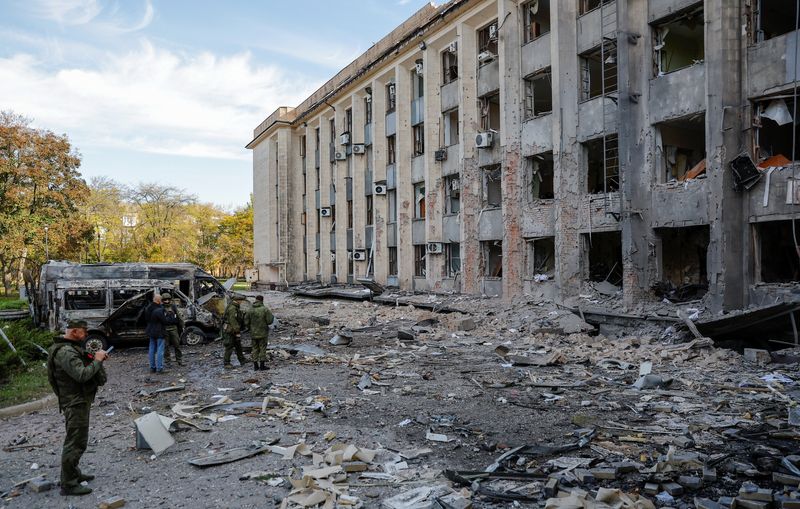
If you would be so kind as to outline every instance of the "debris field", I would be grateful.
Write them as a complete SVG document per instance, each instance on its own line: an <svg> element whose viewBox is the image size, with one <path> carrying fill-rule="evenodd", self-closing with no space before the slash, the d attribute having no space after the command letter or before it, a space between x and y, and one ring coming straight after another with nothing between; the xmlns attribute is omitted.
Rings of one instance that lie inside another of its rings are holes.
<svg viewBox="0 0 800 509"><path fill-rule="evenodd" d="M722 349L678 321L669 326L650 321L606 337L572 311L555 306L464 297L435 311L412 305L306 298L270 291L266 299L279 321L269 340L272 358L269 371L254 371L251 365L223 371L221 342L185 348L184 367L174 366L162 375L149 374L145 348L117 348L106 365L110 382L100 390L92 412L89 448L82 461L82 470L96 474L92 495L67 501L75 507L380 507L392 509L494 507L651 509L657 507L717 509L800 509L800 381L798 348L778 351ZM0 469L0 507L66 507L57 489L64 420L55 408L3 420L0 431L3 459Z"/></svg>

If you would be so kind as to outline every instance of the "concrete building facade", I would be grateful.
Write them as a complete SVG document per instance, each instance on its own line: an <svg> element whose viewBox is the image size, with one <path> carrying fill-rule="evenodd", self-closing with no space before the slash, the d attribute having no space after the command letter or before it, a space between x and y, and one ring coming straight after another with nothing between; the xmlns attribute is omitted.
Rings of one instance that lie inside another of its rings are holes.
<svg viewBox="0 0 800 509"><path fill-rule="evenodd" d="M620 287L626 305L670 295L676 298L706 295L712 309L732 309L794 297L800 272L793 227L800 200L794 167L798 48L795 1L737 0L453 0L441 6L426 6L339 73L297 107L281 107L257 127L248 147L253 150L256 267L261 284L285 285L305 281L345 284L365 275L382 284L410 291L452 292L561 300L579 295L586 281L608 281Z"/></svg>

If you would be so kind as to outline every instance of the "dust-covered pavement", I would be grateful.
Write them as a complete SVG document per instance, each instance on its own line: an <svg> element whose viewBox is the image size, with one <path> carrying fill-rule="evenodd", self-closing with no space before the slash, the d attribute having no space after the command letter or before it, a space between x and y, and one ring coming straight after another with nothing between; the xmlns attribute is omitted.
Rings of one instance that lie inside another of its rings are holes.
<svg viewBox="0 0 800 509"><path fill-rule="evenodd" d="M457 313L437 314L412 307L332 300L309 300L271 292L266 299L281 322L270 344L292 348L275 350L269 372L254 372L251 364L237 370L223 371L220 342L184 350L186 366L157 376L149 373L145 348L118 348L106 365L109 377L93 406L89 448L81 463L82 470L96 474L91 496L64 498L56 489L39 494L23 488L8 492L0 507L94 507L112 495L124 498L128 507L269 507L314 502L375 508L391 497L420 488L421 507L433 507L431 488L441 486L436 493L454 492L450 499L480 507L541 507L558 492L593 500L599 487L613 487L664 506L685 507L700 498L734 497L745 480L773 490L780 487L770 478L798 442L797 429L786 425L787 400L796 397L796 364L749 365L737 353L642 332L618 339L563 332L563 310L523 305L510 309L478 298L472 307L474 316ZM20 481L40 474L58 482L63 418L53 409L0 422L0 445L7 448L0 467L0 492ZM133 420L152 411L174 418L176 409L208 432L189 427L171 433L177 443L155 459L150 450L136 450ZM522 474L516 479L489 479L463 487L445 477L442 470L483 471L506 452L512 452L496 471ZM219 451L247 445L274 447L247 459L201 469L187 462ZM654 497L682 476L703 475L703 467L718 469L716 476L667 500ZM254 404L244 409L221 405L200 411L218 397ZM352 343L334 347L327 340L343 330L352 331ZM633 387L649 364L654 387ZM568 446L564 448L513 451L520 446ZM183 390L152 394L155 389L183 385ZM560 478L554 491L547 476Z"/></svg>

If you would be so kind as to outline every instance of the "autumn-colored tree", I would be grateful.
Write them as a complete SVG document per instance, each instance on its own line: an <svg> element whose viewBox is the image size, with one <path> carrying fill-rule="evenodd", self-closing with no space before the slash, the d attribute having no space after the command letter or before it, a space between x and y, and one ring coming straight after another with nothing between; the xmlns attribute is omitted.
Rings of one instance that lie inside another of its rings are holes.
<svg viewBox="0 0 800 509"><path fill-rule="evenodd" d="M245 269L253 265L253 211L252 202L224 218L219 222L219 235L217 245L220 259L221 273L232 276L243 277Z"/></svg>
<svg viewBox="0 0 800 509"><path fill-rule="evenodd" d="M79 172L80 156L72 147L66 135L57 135L49 131L30 127L30 120L10 112L0 112L0 269L4 290L7 294L28 263L41 263L47 255L67 258L78 254L82 244L91 237L91 229L78 212L78 208L88 196L88 189Z"/></svg>

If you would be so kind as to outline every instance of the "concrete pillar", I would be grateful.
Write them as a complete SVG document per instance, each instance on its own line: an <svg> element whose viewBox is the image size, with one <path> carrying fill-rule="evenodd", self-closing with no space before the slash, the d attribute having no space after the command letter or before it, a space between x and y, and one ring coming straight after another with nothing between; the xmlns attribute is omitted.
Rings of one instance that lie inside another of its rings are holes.
<svg viewBox="0 0 800 509"><path fill-rule="evenodd" d="M551 60L553 84L553 128L554 174L555 202L554 206L555 224L556 278L561 298L577 295L580 289L581 246L578 226L580 198L585 169L581 168L581 148L577 140L578 88L579 78L576 31L577 2L551 2Z"/></svg>
<svg viewBox="0 0 800 509"><path fill-rule="evenodd" d="M525 204L524 169L521 156L521 137L522 121L521 117L522 85L521 70L520 10L515 0L498 0L498 18L502 23L498 38L500 79L500 123L501 127L500 140L502 151L502 210L504 226L503 233L503 298L511 299L523 293L525 246L522 230L522 216Z"/></svg>
<svg viewBox="0 0 800 509"><path fill-rule="evenodd" d="M366 169L366 156L353 154L350 158L349 163L352 169L353 201L353 249L367 249L365 238L366 214L365 179ZM352 95L353 129L351 136L352 143L364 143L364 106L363 91L358 91ZM354 277L360 277L366 275L368 261L354 261ZM367 250L367 259L370 252Z"/></svg>
<svg viewBox="0 0 800 509"><path fill-rule="evenodd" d="M330 200L329 191L332 180L332 165L329 160L329 143L330 137L329 116L320 116L320 204L322 208L331 207ZM330 234L332 222L331 217L320 217L320 269L321 279L323 283L330 283L332 271Z"/></svg>
<svg viewBox="0 0 800 509"><path fill-rule="evenodd" d="M288 183L288 189L285 200L287 237L286 250L283 260L286 264L286 278L288 282L298 282L303 280L305 261L303 250L303 236L304 228L302 221L304 188L303 183L302 160L300 153L300 136L297 130L288 127L281 130L285 132L285 143L286 179Z"/></svg>
<svg viewBox="0 0 800 509"><path fill-rule="evenodd" d="M435 161L435 152L442 146L441 129L441 111L440 88L441 81L440 48L428 45L424 52L425 136L425 153L426 225L426 237L428 242L442 242L442 220L444 212L444 192L441 173L441 164ZM437 290L444 276L444 254L428 254L426 258L426 277L429 289Z"/></svg>
<svg viewBox="0 0 800 509"><path fill-rule="evenodd" d="M707 171L710 193L709 201L710 235L708 258L709 289L712 309L716 311L741 308L745 305L747 288L743 276L748 258L744 254L745 236L749 234L745 212L747 195L733 190L733 175L728 166L730 161L737 156L743 146L742 87L740 62L744 55L742 30L744 2L740 0L705 0L704 10L705 28L705 54L715 56L705 60L707 107L706 111Z"/></svg>
<svg viewBox="0 0 800 509"><path fill-rule="evenodd" d="M268 170L269 141L262 141L253 148L253 180L254 232L254 266L259 269L259 282L267 283L267 268L265 264L269 261L269 229L270 215L267 190L269 181Z"/></svg>
<svg viewBox="0 0 800 509"><path fill-rule="evenodd" d="M400 288L404 290L413 290L414 252L412 243L411 226L414 213L413 188L411 182L411 161L413 150L413 143L410 118L411 110L411 91L410 70L402 64L395 65L397 134L396 138L396 164L398 215L398 280Z"/></svg>
<svg viewBox="0 0 800 509"><path fill-rule="evenodd" d="M334 163L333 169L336 203L335 233L336 247L336 270L338 283L346 283L348 273L347 232L346 187L346 179L348 171L349 160L339 160ZM346 147L340 144L340 135L345 131L345 111L351 104L348 98L338 104L335 113L335 124L334 151L339 152L345 152Z"/></svg>
<svg viewBox="0 0 800 509"><path fill-rule="evenodd" d="M386 181L386 146L385 127L386 93L385 82L376 79L371 82L372 96L372 164L374 181ZM374 196L375 228L374 232L375 246L375 280L384 286L387 282L388 270L387 224L388 216L388 201L386 195Z"/></svg>
<svg viewBox="0 0 800 509"><path fill-rule="evenodd" d="M458 60L461 97L459 112L461 129L459 151L463 164L460 177L461 185L460 231L461 235L462 279L462 292L475 294L480 292L479 280L484 276L479 272L481 252L478 237L478 219L481 208L481 181L478 167L475 140L478 131L479 119L477 100L477 44L476 27L462 22L457 27L459 42Z"/></svg>

